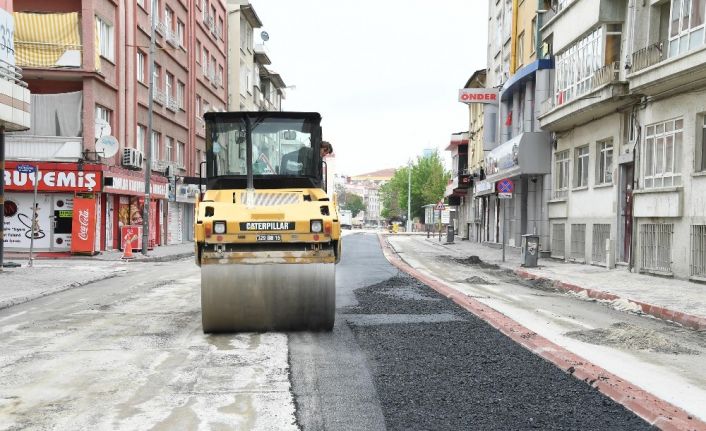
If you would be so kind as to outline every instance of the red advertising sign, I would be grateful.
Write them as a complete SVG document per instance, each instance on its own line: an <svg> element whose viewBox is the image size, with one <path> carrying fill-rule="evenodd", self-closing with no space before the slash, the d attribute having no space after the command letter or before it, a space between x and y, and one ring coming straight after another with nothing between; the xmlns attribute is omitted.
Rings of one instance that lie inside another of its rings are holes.
<svg viewBox="0 0 706 431"><path fill-rule="evenodd" d="M144 175L139 173L125 173L114 170L105 171L106 183L103 189L104 193L139 196L144 196L145 192L145 188ZM151 186L150 193L152 199L166 199L168 191L167 179L163 177L151 175Z"/></svg>
<svg viewBox="0 0 706 431"><path fill-rule="evenodd" d="M9 191L33 191L35 182L38 181L37 188L39 192L58 192L62 191L81 192L89 192L100 191L102 175L100 165L85 165L80 168L76 163L30 163L30 165L38 167L39 172L22 172L16 167L27 163L7 161L4 172L4 179L5 189Z"/></svg>
<svg viewBox="0 0 706 431"><path fill-rule="evenodd" d="M120 236L121 234L121 245L124 251L126 243L130 243L131 247L133 251L142 249L142 227L135 225L125 225L121 227Z"/></svg>
<svg viewBox="0 0 706 431"><path fill-rule="evenodd" d="M95 254L96 213L96 202L95 198L89 198L78 196L74 196L73 205L72 236L71 239L71 252L74 254Z"/></svg>
<svg viewBox="0 0 706 431"><path fill-rule="evenodd" d="M464 103L484 103L488 104L493 103L498 103L498 90L490 88L491 89L483 88L465 88L459 90L458 101Z"/></svg>

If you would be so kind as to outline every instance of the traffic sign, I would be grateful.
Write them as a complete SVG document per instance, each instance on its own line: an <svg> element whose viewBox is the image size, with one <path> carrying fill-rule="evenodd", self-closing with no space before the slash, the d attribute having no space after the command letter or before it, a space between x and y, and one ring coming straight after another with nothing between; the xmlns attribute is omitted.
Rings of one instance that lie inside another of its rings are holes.
<svg viewBox="0 0 706 431"><path fill-rule="evenodd" d="M34 173L35 171L35 166L28 164L19 164L15 167L17 171L23 173Z"/></svg>
<svg viewBox="0 0 706 431"><path fill-rule="evenodd" d="M513 194L511 193L498 193L497 197L499 198L497 199L512 199Z"/></svg>
<svg viewBox="0 0 706 431"><path fill-rule="evenodd" d="M497 192L500 193L507 193L512 194L514 190L514 184L511 180L506 178L498 182L496 188L497 186Z"/></svg>
<svg viewBox="0 0 706 431"><path fill-rule="evenodd" d="M436 210L443 211L445 208L445 206L442 200L437 203Z"/></svg>

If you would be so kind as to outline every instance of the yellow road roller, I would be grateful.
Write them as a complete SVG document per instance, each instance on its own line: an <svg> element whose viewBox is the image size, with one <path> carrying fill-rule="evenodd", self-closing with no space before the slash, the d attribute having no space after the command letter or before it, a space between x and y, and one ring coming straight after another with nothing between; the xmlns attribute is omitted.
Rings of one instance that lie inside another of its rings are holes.
<svg viewBox="0 0 706 431"><path fill-rule="evenodd" d="M321 116L317 113L293 112L209 112L204 115L206 130L206 160L200 168L205 190L198 199L195 210L195 242L196 262L201 268L201 302L203 331L207 333L220 332L310 330L324 331L333 329L335 313L335 264L341 260L341 232L335 199L330 199L326 191L326 164L323 159L327 143L322 143Z"/></svg>

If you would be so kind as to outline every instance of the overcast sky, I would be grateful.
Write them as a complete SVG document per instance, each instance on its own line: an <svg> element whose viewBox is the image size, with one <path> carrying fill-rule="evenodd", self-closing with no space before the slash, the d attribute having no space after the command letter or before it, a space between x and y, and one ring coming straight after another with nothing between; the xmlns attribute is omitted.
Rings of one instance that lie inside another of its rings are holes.
<svg viewBox="0 0 706 431"><path fill-rule="evenodd" d="M255 30L255 41L259 44L261 30L266 30L271 38L266 44L272 62L271 69L281 74L286 84L297 88L288 90L282 109L294 111L314 111L322 113L324 137L334 145L338 173L353 175L402 165L421 154L424 148L437 148L443 154L452 133L468 130L468 112L466 106L457 101L457 93L474 71L486 67L487 23L487 0L443 0L439 1L399 0L250 0L263 23L263 28Z"/></svg>

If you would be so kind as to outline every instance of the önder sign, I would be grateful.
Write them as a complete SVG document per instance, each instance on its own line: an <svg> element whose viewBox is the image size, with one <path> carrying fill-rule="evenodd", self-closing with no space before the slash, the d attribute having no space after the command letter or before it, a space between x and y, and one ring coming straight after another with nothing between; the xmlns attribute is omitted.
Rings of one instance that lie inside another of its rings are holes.
<svg viewBox="0 0 706 431"><path fill-rule="evenodd" d="M459 90L458 101L464 103L479 103L494 104L498 103L498 89L473 88L467 88Z"/></svg>

